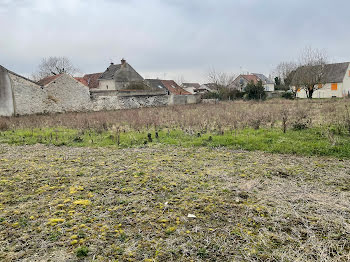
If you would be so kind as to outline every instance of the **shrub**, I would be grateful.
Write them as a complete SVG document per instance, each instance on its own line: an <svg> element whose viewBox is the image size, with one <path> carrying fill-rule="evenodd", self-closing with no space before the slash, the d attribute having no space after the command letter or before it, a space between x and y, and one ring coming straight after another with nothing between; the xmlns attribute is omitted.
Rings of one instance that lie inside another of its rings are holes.
<svg viewBox="0 0 350 262"><path fill-rule="evenodd" d="M80 257L84 257L88 256L89 249L88 248L88 247L83 246L76 249L76 256L80 258Z"/></svg>
<svg viewBox="0 0 350 262"><path fill-rule="evenodd" d="M289 91L285 92L282 94L282 98L293 100L295 97L293 93L291 92L287 92Z"/></svg>
<svg viewBox="0 0 350 262"><path fill-rule="evenodd" d="M213 92L209 92L202 95L203 100L204 99L217 99L221 100L222 98L222 97L219 93Z"/></svg>
<svg viewBox="0 0 350 262"><path fill-rule="evenodd" d="M216 92L209 92L203 95L202 99L212 99L227 100L231 100L242 99L244 94L244 93L236 89L230 89L226 87L218 87L218 91Z"/></svg>
<svg viewBox="0 0 350 262"><path fill-rule="evenodd" d="M266 94L263 86L261 81L258 81L257 85L252 82L249 83L245 88L245 93L246 93L244 97L249 100L265 100L266 98Z"/></svg>

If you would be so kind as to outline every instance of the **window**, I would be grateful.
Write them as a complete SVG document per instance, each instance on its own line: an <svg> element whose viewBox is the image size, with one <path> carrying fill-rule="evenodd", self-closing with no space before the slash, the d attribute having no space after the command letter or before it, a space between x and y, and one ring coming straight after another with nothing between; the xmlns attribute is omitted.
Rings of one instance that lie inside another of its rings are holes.
<svg viewBox="0 0 350 262"><path fill-rule="evenodd" d="M337 89L337 83L332 83L331 86L331 90L333 91L337 91L338 87Z"/></svg>
<svg viewBox="0 0 350 262"><path fill-rule="evenodd" d="M108 85L106 85L107 91L108 89Z"/></svg>

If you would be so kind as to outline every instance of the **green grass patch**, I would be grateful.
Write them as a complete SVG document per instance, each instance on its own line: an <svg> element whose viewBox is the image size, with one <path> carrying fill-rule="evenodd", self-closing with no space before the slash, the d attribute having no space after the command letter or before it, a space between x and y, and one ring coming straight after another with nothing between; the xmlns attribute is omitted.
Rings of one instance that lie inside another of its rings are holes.
<svg viewBox="0 0 350 262"><path fill-rule="evenodd" d="M109 131L97 132L93 130L82 130L59 128L43 128L41 129L30 129L15 130L0 132L0 143L5 143L17 145L30 145L39 143L49 145L61 146L92 147L110 147L125 148L159 144L180 146L187 147L195 146L214 147L227 147L252 151L256 150L274 153L281 153L302 155L329 156L344 158L350 158L350 137L346 135L336 135L337 144L332 143L323 135L322 128L313 128L302 130L290 130L285 133L278 129L262 129L256 130L247 128L236 132L226 132L222 134L208 133L198 136L198 133L190 134L178 129L158 131L158 136L157 138L154 130L132 131L116 133ZM149 139L148 134L151 134L151 140Z"/></svg>

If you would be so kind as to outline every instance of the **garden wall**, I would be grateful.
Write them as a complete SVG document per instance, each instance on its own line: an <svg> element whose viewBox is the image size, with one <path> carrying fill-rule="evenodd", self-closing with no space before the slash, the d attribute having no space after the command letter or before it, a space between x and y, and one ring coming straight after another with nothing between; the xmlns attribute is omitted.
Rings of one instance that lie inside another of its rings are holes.
<svg viewBox="0 0 350 262"><path fill-rule="evenodd" d="M200 102L200 96L196 95L188 95L170 96L166 93L162 91L130 91L120 92L115 94L90 92L88 87L68 75L63 75L56 78L51 82L46 85L41 86L26 78L0 67L0 116L25 115L47 113L69 112L96 111L126 109L146 107L174 105L187 104L191 104Z"/></svg>

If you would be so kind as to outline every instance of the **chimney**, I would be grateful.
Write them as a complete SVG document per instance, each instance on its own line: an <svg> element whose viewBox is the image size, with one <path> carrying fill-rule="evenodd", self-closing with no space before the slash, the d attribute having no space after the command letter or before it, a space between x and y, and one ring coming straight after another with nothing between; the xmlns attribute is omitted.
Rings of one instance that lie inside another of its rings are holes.
<svg viewBox="0 0 350 262"><path fill-rule="evenodd" d="M124 67L126 63L126 59L125 61L124 57L121 61L121 63L122 67Z"/></svg>
<svg viewBox="0 0 350 262"><path fill-rule="evenodd" d="M113 61L112 63L111 61L110 65L114 65Z"/></svg>

